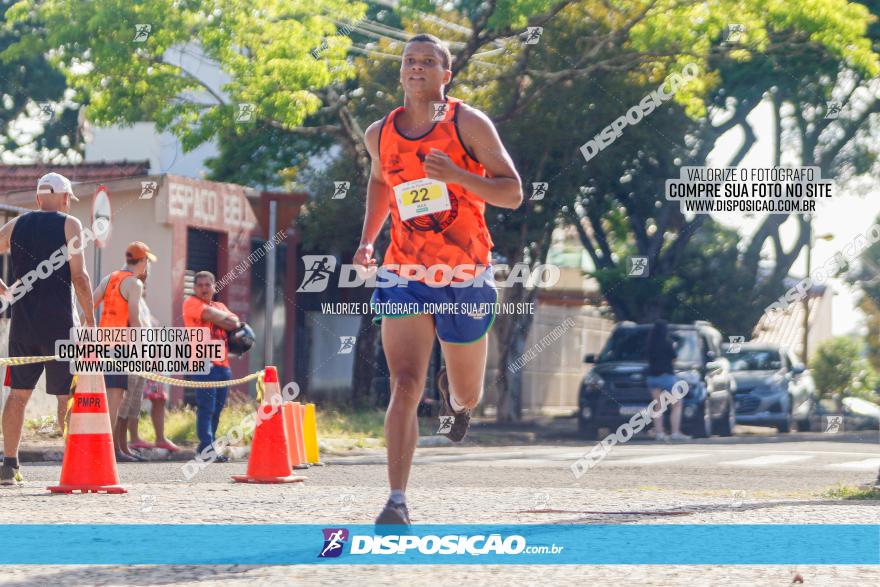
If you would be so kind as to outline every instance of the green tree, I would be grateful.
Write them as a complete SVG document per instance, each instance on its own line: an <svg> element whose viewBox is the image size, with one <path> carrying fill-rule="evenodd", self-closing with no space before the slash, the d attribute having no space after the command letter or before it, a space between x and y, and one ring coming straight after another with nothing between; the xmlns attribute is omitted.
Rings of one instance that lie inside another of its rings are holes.
<svg viewBox="0 0 880 587"><path fill-rule="evenodd" d="M876 395L874 391L878 382L877 374L866 359L862 357L862 348L858 341L845 337L837 337L821 343L810 366L820 396L837 400L844 397L853 396L871 399Z"/></svg>
<svg viewBox="0 0 880 587"><path fill-rule="evenodd" d="M441 3L424 0L403 0L396 10L404 29L432 32L450 41L454 51L452 93L480 107L496 121L528 187L537 180L551 183L547 198L512 212L492 212L488 218L501 258L535 264L545 261L550 233L560 218L575 224L591 258L606 298L618 317L640 317L665 310L654 293L686 286L667 283L689 252L689 244L708 222L704 214L688 220L671 206L657 206L665 179L684 162L703 162L721 133L743 123L772 78L763 76L750 100L737 95L735 116L719 125L709 116L736 84L746 93L749 77L736 77L740 69L807 46L837 66L867 78L877 73L877 61L865 31L871 18L864 6L842 0L811 0L795 3L778 0L719 0L708 4L694 0L520 0L502 1L454 0ZM90 98L89 117L101 124L151 120L180 136L188 149L217 136L224 147L214 173L241 178L250 171L259 182L283 182L321 156L343 160L332 172L352 173L352 186L365 186L368 168L362 129L382 115L391 96L374 94L371 77L392 79L397 63L380 61L399 53L404 36L367 23L362 28L372 36L369 46L352 46L352 36L338 33L336 21L354 22L368 13L366 4L324 0L304 5L278 0L261 2L255 7L243 1L153 0L136 4L122 1L22 0L9 11L10 22L30 25L36 32L3 51L8 59L48 54L73 87ZM577 148L668 76L691 62L699 68L700 76L676 94L675 101L627 132L610 148L587 164ZM219 93L165 58L169 49L195 41L231 77ZM638 285L620 280L628 255L648 253L656 278ZM358 338L355 387L370 387L373 337ZM508 353L515 338L527 336L531 318L517 317L499 323L501 346ZM517 419L518 403L502 379L500 419ZM755 240L750 259L778 240L779 229L771 223ZM311 216L327 235L340 217L316 208ZM735 45L724 39L729 23L746 25L745 41ZM253 124L236 124L240 104L253 104ZM134 43L134 26L149 22L153 29L145 41ZM544 27L538 44L524 43L526 27ZM707 236L705 241L729 254L730 238ZM515 288L504 295L527 300L534 292ZM358 218L360 206L343 206L338 213ZM748 274L755 262L742 262L742 274ZM777 264L784 275L789 255ZM310 51L323 47L319 60Z"/></svg>
<svg viewBox="0 0 880 587"><path fill-rule="evenodd" d="M855 262L842 268L847 270L847 281L858 289L860 293L857 305L864 313L866 317L867 334L865 338L866 351L868 359L874 369L880 370L880 242L876 242L867 246L861 253ZM880 223L880 217L875 219L875 224Z"/></svg>
<svg viewBox="0 0 880 587"><path fill-rule="evenodd" d="M31 158L36 157L51 159L66 158L81 148L81 140L77 133L79 105L66 99L67 82L64 75L53 67L42 54L32 54L16 58L4 56L5 49L34 33L28 23L11 24L6 21L10 4L4 1L0 6L0 89L0 153L9 152L19 157ZM21 118L39 121L43 128L34 136L17 134L12 131L11 125Z"/></svg>

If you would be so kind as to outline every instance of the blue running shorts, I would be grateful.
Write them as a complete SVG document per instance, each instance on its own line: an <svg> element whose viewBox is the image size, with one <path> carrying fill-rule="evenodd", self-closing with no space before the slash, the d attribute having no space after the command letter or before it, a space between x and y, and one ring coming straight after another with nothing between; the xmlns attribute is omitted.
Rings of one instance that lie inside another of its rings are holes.
<svg viewBox="0 0 880 587"><path fill-rule="evenodd" d="M466 344L477 342L487 334L495 320L495 305L497 301L497 290L489 272L485 279L479 278L470 280L463 286L431 286L420 281L406 280L387 270L380 269L377 283L390 282L394 284L386 287L377 286L371 299L373 310L378 315L372 320L377 324L384 318L397 318L421 314L431 314L434 318L437 335L444 342Z"/></svg>

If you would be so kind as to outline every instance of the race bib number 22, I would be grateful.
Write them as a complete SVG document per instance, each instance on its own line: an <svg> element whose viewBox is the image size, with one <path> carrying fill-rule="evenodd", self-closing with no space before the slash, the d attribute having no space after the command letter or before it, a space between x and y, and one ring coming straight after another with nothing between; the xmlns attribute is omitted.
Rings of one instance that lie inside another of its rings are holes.
<svg viewBox="0 0 880 587"><path fill-rule="evenodd" d="M405 221L418 216L435 213L450 209L450 201L446 183L427 178L423 178L394 186L395 196L401 220Z"/></svg>

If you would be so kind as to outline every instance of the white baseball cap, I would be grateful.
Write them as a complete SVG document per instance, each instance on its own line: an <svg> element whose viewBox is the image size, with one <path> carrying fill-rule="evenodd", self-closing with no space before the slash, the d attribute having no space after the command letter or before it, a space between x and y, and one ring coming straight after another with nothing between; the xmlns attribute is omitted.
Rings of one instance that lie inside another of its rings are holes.
<svg viewBox="0 0 880 587"><path fill-rule="evenodd" d="M41 177L38 182L37 190L37 194L62 193L69 193L72 200L79 201L79 198L74 194L70 180L64 176L57 173L51 172Z"/></svg>

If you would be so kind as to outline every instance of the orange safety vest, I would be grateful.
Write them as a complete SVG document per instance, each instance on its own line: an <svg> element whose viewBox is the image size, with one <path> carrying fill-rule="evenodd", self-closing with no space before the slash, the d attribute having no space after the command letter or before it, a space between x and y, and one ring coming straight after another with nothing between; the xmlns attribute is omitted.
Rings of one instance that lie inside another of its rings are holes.
<svg viewBox="0 0 880 587"><path fill-rule="evenodd" d="M123 296L120 290L120 287L123 280L134 275L132 272L125 270L120 270L112 272L104 293L103 307L99 327L127 327L130 325L129 320L129 309L128 302Z"/></svg>
<svg viewBox="0 0 880 587"><path fill-rule="evenodd" d="M397 127L396 118L404 109L399 107L386 116L381 127L379 141L379 154L384 182L392 188L389 192L391 216L391 242L383 259L383 264L419 264L427 268L435 264L444 264L453 267L459 264L474 265L488 265L493 244L484 218L485 200L456 184L447 184L451 208L436 213L417 216L407 221L402 221L393 187L426 177L423 165L425 157L432 147L442 151L457 165L477 175L485 176L485 169L462 142L457 123L461 99L447 98L450 111L444 121L438 122L425 134L419 137L409 138L401 134Z"/></svg>

